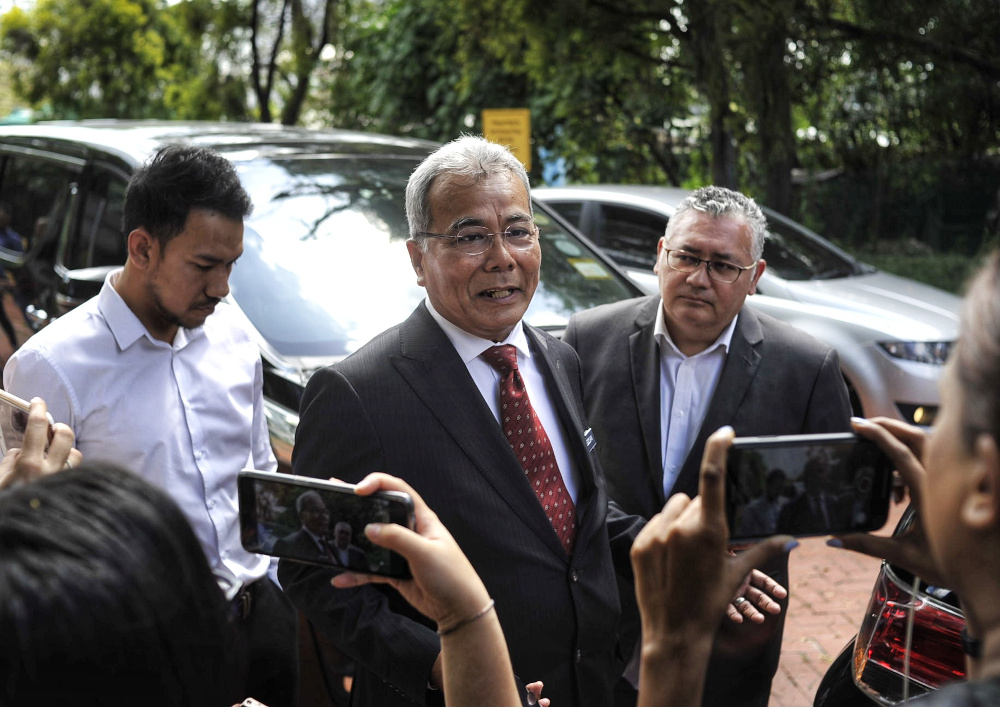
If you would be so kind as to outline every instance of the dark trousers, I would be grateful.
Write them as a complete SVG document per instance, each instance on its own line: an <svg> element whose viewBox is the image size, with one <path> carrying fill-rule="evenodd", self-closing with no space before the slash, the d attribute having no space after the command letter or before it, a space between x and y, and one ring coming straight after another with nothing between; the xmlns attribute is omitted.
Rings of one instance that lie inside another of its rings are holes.
<svg viewBox="0 0 1000 707"><path fill-rule="evenodd" d="M244 589L250 600L238 596L234 604L240 639L244 652L245 676L245 697L252 697L271 707L295 707L299 678L298 633L297 614L289 601L277 586L266 576Z"/></svg>

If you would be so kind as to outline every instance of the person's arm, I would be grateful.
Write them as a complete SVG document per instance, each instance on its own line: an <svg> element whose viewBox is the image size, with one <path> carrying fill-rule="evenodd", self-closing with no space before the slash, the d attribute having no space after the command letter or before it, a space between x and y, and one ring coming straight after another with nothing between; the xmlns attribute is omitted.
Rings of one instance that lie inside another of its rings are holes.
<svg viewBox="0 0 1000 707"><path fill-rule="evenodd" d="M36 397L42 398L54 420L69 425L78 436L80 431L77 426L75 394L55 362L39 351L22 347L6 363L3 370L4 389L13 394L26 400L31 400Z"/></svg>
<svg viewBox="0 0 1000 707"><path fill-rule="evenodd" d="M849 431L852 412L847 386L839 365L839 357L835 349L829 349L822 363L811 392L802 426L801 433L820 433Z"/></svg>
<svg viewBox="0 0 1000 707"><path fill-rule="evenodd" d="M371 524L365 528L366 536L374 543L399 553L408 560L413 578L407 580L350 572L338 575L331 580L334 587L347 588L372 583L385 583L393 587L415 608L436 623L441 640L441 662L445 703L451 707L494 705L501 707L516 707L521 704L503 633L491 599L477 573L443 524L414 490L398 478L379 473L367 476L358 486L357 494L366 495L380 489L403 491L413 496L416 516L416 532L395 524Z"/></svg>
<svg viewBox="0 0 1000 707"><path fill-rule="evenodd" d="M776 536L760 543L736 556L728 554L728 530L725 517L724 483L726 454L734 435L731 427L716 431L708 440L702 462L699 496L692 501L684 493L672 496L661 512L652 518L636 539L632 551L637 598L642 619L639 707L700 703L709 658L715 633L736 590L754 566L759 566L769 558L795 545L788 536Z"/></svg>
<svg viewBox="0 0 1000 707"><path fill-rule="evenodd" d="M74 437L72 430L65 424L57 423L52 426L52 436L49 440L49 425L45 401L39 398L31 399L25 434L22 447L10 449L0 463L0 489L21 483L26 483L46 475L79 465L81 461L81 453L73 447Z"/></svg>
<svg viewBox="0 0 1000 707"><path fill-rule="evenodd" d="M264 408L263 387L263 364L258 356L255 365L254 390L255 400L253 409L252 432L252 454L254 469L265 471L277 471L277 462L271 444Z"/></svg>

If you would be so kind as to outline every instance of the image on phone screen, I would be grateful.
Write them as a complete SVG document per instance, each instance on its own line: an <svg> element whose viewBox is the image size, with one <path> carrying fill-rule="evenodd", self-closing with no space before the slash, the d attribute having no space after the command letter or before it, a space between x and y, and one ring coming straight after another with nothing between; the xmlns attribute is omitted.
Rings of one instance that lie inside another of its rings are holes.
<svg viewBox="0 0 1000 707"><path fill-rule="evenodd" d="M242 471L239 482L242 543L247 550L319 565L391 576L408 576L408 569L402 557L370 542L363 532L365 525L374 522L411 525L412 503L404 494L377 494L370 496L356 496L348 487L282 474L259 473L252 476Z"/></svg>
<svg viewBox="0 0 1000 707"><path fill-rule="evenodd" d="M727 509L732 540L755 539L777 534L808 536L868 531L880 528L886 522L891 488L891 463L875 444L852 435L844 435L842 439L796 437L748 440L743 444L737 439L729 454L727 496Z"/></svg>

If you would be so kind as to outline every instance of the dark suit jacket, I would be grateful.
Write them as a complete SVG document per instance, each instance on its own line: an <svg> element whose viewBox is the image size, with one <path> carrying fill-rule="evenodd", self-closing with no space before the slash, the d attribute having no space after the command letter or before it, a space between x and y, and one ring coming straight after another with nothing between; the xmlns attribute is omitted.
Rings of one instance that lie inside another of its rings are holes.
<svg viewBox="0 0 1000 707"><path fill-rule="evenodd" d="M572 316L563 340L574 347L580 356L586 413L596 435L597 448L612 498L627 512L651 517L665 504L660 433L660 352L653 335L659 297L652 296L605 305ZM701 459L708 436L724 424L733 426L737 436L818 433L850 430L850 403L835 350L794 328L744 306L739 316L727 358L703 423L671 492L697 495Z"/></svg>
<svg viewBox="0 0 1000 707"><path fill-rule="evenodd" d="M305 529L300 529L278 540L274 546L275 554L281 556L291 555L312 562L332 562L341 566L364 570L368 569L367 556L362 549L354 545L348 546L348 563L344 564L340 562L340 558L333 540L328 538L327 543L330 549L330 556L321 550L312 536Z"/></svg>
<svg viewBox="0 0 1000 707"><path fill-rule="evenodd" d="M615 567L629 568L628 550L643 521L610 508L595 453L587 451L578 361L572 349L542 332L525 327L581 476L577 509L578 531L572 556L568 558L493 415L447 337L421 304L405 322L383 333L345 361L316 373L304 392L293 460L295 473L356 482L376 469L405 478L436 512L469 557L496 604L517 676L525 681L542 680L553 705L607 707L620 666L616 664L619 609ZM433 629L392 590L383 586L334 591L324 571L282 562L279 571L283 588L314 624L357 662L352 703L379 707L431 701L425 688L440 645Z"/></svg>
<svg viewBox="0 0 1000 707"><path fill-rule="evenodd" d="M665 502L660 431L660 357L653 331L660 297L652 296L605 305L572 316L563 339L577 350L580 358L586 414L596 436L597 449L611 496L625 511L648 518L661 510ZM722 425L731 425L739 436L833 432L849 430L850 406L836 351L794 328L744 306L739 316L729 351L704 420L671 492L697 495L700 466L707 437ZM706 684L705 705L765 704L780 653L783 618L769 624L775 631L770 636L724 622L722 632L733 636L730 645L751 645L738 655L722 656L718 641ZM787 587L787 562L783 559L762 569Z"/></svg>
<svg viewBox="0 0 1000 707"><path fill-rule="evenodd" d="M324 552L320 550L314 538L304 529L300 529L276 541L274 547L274 553L280 556L291 555L312 562L325 562L329 561Z"/></svg>

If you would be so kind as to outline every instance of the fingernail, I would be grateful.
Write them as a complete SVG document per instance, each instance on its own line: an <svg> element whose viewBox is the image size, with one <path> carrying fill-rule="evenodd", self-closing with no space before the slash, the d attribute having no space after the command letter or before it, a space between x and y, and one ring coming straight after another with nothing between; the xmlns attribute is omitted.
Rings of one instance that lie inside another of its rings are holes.
<svg viewBox="0 0 1000 707"><path fill-rule="evenodd" d="M829 538L826 542L827 546L835 548L843 548L843 542L838 538Z"/></svg>
<svg viewBox="0 0 1000 707"><path fill-rule="evenodd" d="M861 426L865 426L870 424L867 419L859 417L851 417L850 420L853 425Z"/></svg>
<svg viewBox="0 0 1000 707"><path fill-rule="evenodd" d="M794 549L800 545L798 540L793 539L786 543L784 547L785 552L790 552Z"/></svg>
<svg viewBox="0 0 1000 707"><path fill-rule="evenodd" d="M728 434L735 434L735 432L733 427L729 425L726 425L718 429L719 432L724 432Z"/></svg>
<svg viewBox="0 0 1000 707"><path fill-rule="evenodd" d="M370 539L375 540L379 535L382 529L383 523L370 523L365 526L364 531L366 536Z"/></svg>

